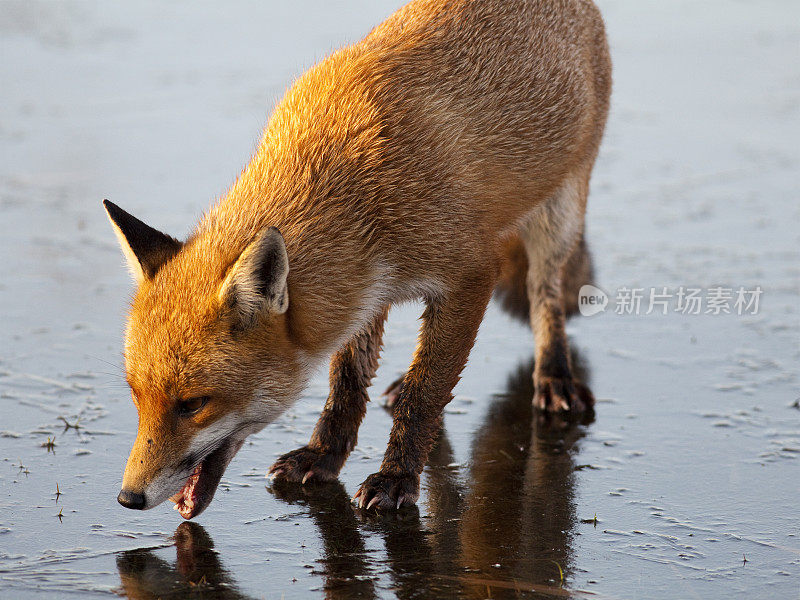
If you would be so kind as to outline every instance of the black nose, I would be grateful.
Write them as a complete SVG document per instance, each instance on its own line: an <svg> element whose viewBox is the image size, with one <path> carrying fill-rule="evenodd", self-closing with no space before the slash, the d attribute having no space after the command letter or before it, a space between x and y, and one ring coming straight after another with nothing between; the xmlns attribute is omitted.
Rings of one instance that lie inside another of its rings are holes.
<svg viewBox="0 0 800 600"><path fill-rule="evenodd" d="M118 502L123 506L130 509L141 510L145 507L145 495L122 489L118 496Z"/></svg>

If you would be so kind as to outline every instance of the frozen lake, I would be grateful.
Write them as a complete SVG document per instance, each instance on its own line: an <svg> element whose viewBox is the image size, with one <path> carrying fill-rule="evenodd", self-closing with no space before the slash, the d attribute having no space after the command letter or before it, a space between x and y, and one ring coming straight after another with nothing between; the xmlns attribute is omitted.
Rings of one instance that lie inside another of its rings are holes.
<svg viewBox="0 0 800 600"><path fill-rule="evenodd" d="M422 481L418 510L380 518L356 514L348 501L360 482L379 466L392 420L378 402L379 391L408 367L421 305L393 309L369 413L338 484L305 488L271 485L263 477L276 456L306 443L327 394L327 373L320 372L298 405L248 443L231 464L213 504L195 521L184 523L168 504L144 513L125 510L115 502L137 419L121 370L122 329L132 286L100 201L106 197L161 230L183 237L212 199L224 194L253 151L269 112L293 78L333 49L358 39L403 3L399 1L300 2L247 4L0 2L0 598L93 597L324 598L797 598L800 593L800 159L800 4L793 2L602 0L616 72L612 112L589 200L587 235L597 267L597 283L612 299L605 313L569 322L575 356L599 399L593 423L541 425L530 411L532 342L529 331L491 306ZM758 310L707 313L715 289L760 291ZM698 315L676 310L679 290L698 289L706 302ZM643 290L640 314L616 314L623 288ZM650 290L669 297L649 314Z"/></svg>

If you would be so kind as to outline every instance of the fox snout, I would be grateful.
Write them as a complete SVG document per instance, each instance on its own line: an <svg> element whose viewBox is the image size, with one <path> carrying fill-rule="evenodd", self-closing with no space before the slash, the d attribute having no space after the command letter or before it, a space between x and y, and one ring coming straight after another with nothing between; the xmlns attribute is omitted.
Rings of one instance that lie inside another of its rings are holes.
<svg viewBox="0 0 800 600"><path fill-rule="evenodd" d="M128 459L120 491L116 500L124 507L137 510L144 510L152 508L164 501L170 494L175 492L175 488L180 483L167 475L185 471L180 452L176 452L177 448L170 448L168 444L159 443L154 431L139 432Z"/></svg>
<svg viewBox="0 0 800 600"><path fill-rule="evenodd" d="M141 429L130 454L117 500L124 507L137 510L147 510L159 505L169 498L181 516L188 519L200 514L211 501L228 464L239 450L248 434L253 433L250 428L238 426L230 419L221 419L194 436L179 436L172 432L148 428Z"/></svg>

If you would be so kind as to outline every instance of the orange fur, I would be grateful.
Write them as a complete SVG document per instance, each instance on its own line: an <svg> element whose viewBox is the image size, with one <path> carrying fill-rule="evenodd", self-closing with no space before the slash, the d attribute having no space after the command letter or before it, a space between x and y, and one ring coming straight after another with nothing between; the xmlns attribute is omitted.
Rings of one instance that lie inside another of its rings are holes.
<svg viewBox="0 0 800 600"><path fill-rule="evenodd" d="M392 304L421 297L427 305L420 342L395 411L395 425L380 477L408 480L407 492L384 498L378 484L361 489L382 506L416 500L415 478L425 461L439 415L467 359L477 329L500 272L504 244L518 235L546 280L547 294L538 296L533 263L527 276L532 316L545 351L560 344L557 309L547 309L549 293L560 299L560 272L582 232L588 179L604 128L610 89L610 66L601 16L589 0L415 0L389 18L359 43L336 52L300 77L274 111L256 154L227 194L207 212L192 235L179 249L138 257L143 275L131 308L125 351L128 379L138 402L141 428L125 474L125 488L144 490L169 465L178 462L200 432L227 415L248 415L253 427L262 427L274 413L260 417L254 403L288 405L297 399L312 368L351 341ZM282 233L288 258L288 308L282 313L265 307L250 325L243 325L220 290L242 254L252 252L262 233L272 226ZM188 420L173 416L177 401L199 395L211 397L207 407Z"/></svg>

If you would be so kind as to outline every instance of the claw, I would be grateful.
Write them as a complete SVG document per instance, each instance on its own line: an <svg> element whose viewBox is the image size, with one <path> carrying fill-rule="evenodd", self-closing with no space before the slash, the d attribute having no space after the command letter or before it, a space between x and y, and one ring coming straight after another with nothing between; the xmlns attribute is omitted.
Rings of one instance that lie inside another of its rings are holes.
<svg viewBox="0 0 800 600"><path fill-rule="evenodd" d="M535 390L533 404L536 409L544 412L557 413L566 413L579 414L584 412L592 406L594 402L591 392L584 384L568 378L564 379L534 374Z"/></svg>
<svg viewBox="0 0 800 600"><path fill-rule="evenodd" d="M304 485L313 475L313 471L311 470L309 470L304 476L301 483L302 484Z"/></svg>
<svg viewBox="0 0 800 600"><path fill-rule="evenodd" d="M396 506L396 510L397 508L399 510L405 498L404 495L400 495L398 498Z"/></svg>
<svg viewBox="0 0 800 600"><path fill-rule="evenodd" d="M366 510L370 510L373 506L379 503L379 497L377 494L369 503L366 508Z"/></svg>
<svg viewBox="0 0 800 600"><path fill-rule="evenodd" d="M270 472L265 477L271 480L275 480L276 478L284 473L284 470L280 468Z"/></svg>

